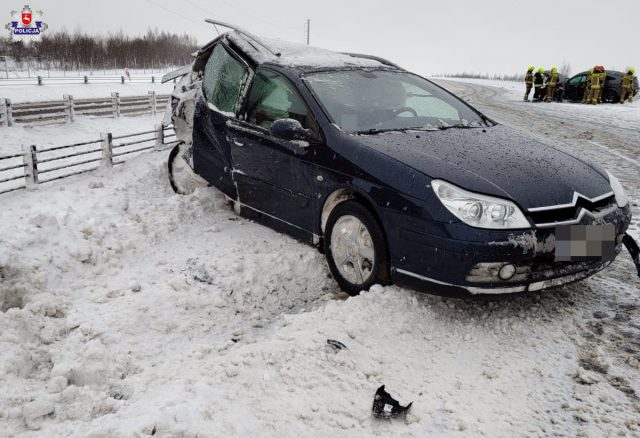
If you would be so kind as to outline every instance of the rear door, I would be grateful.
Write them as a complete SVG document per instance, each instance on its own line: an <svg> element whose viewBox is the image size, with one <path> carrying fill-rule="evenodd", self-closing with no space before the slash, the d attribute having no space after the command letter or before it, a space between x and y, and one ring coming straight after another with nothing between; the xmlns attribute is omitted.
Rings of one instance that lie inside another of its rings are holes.
<svg viewBox="0 0 640 438"><path fill-rule="evenodd" d="M269 129L275 120L287 118L298 120L303 126L311 131L314 138L320 139L319 130L306 104L293 84L286 78L280 74L267 69L258 69L253 78L251 87L246 98L243 120L230 123L229 134L232 141L231 151L234 164L234 178L236 182L240 202L245 205L275 218L300 230L312 231L314 222L313 205L314 180L313 173L316 148L321 146L319 141L301 142L282 140L272 136Z"/></svg>
<svg viewBox="0 0 640 438"><path fill-rule="evenodd" d="M205 65L202 91L196 98L196 104L193 129L193 159L195 171L211 184L227 195L235 199L237 195L232 176L233 166L227 129L227 121L236 119L240 104L240 97L250 77L250 70L242 58L222 43L218 43L213 49Z"/></svg>

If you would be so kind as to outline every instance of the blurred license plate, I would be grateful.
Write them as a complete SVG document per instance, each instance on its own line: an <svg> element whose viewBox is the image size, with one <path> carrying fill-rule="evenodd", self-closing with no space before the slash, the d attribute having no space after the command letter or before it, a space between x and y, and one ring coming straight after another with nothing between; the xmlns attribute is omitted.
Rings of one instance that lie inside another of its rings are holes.
<svg viewBox="0 0 640 438"><path fill-rule="evenodd" d="M615 259L615 226L612 224L604 225L577 225L557 226L555 230L556 243L555 252L555 261L607 261Z"/></svg>

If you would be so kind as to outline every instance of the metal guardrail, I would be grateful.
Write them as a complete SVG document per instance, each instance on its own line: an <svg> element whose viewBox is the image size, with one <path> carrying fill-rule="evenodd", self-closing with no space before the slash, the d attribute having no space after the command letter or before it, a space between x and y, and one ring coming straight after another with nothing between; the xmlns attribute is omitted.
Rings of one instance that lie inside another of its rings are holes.
<svg viewBox="0 0 640 438"><path fill-rule="evenodd" d="M163 111L169 103L170 94L158 95L153 91L149 91L146 96L121 96L116 92L111 93L111 97L83 99L74 99L72 95L65 94L62 101L52 101L17 103L12 103L10 99L0 99L0 126L12 126L16 123L27 124L44 124L67 123L73 122L76 114L83 115L106 116L120 117L122 115L128 115L155 114L159 111Z"/></svg>
<svg viewBox="0 0 640 438"><path fill-rule="evenodd" d="M101 139L39 149L36 145L32 145L22 153L0 156L0 194L26 189L34 189L41 184L89 172L102 167L110 167L121 164L128 159L150 150L162 150L167 145L171 145L177 142L173 128L157 125L155 129L151 130L116 136L109 132L101 133ZM114 140L120 140L120 143L114 144Z"/></svg>

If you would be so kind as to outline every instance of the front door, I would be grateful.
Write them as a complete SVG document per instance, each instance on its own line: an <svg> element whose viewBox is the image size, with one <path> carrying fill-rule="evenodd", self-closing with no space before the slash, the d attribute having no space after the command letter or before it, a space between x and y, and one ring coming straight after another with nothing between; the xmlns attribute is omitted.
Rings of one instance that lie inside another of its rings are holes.
<svg viewBox="0 0 640 438"><path fill-rule="evenodd" d="M232 177L232 171L233 167L227 129L227 121L236 118L243 86L247 81L249 70L245 64L229 49L219 42L214 48L206 63L202 87L202 93L196 96L196 103L193 128L193 156L194 170L211 184L232 198L236 198L236 190Z"/></svg>
<svg viewBox="0 0 640 438"><path fill-rule="evenodd" d="M304 101L291 82L278 73L265 69L258 69L255 74L245 104L243 122L234 122L229 124L229 132L234 169L233 173L236 184L240 203L300 230L312 231L314 222L314 201L313 158L319 144L281 140L272 136L269 129L275 120L286 118L295 119L312 132L312 136L319 138L318 129Z"/></svg>
<svg viewBox="0 0 640 438"><path fill-rule="evenodd" d="M582 100L584 92L586 85L586 75L579 75L570 79L567 83L565 90L565 98L574 101L578 100Z"/></svg>

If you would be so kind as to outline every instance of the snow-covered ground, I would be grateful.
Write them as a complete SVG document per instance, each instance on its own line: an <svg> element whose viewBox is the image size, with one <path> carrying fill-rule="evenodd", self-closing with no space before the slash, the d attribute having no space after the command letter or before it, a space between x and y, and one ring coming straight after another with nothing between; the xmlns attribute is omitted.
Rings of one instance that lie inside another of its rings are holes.
<svg viewBox="0 0 640 438"><path fill-rule="evenodd" d="M435 297L396 287L375 287L357 297L346 297L329 277L323 256L314 249L235 215L215 189L200 189L190 196L174 195L167 182L165 153L148 153L118 167L41 186L35 191L0 195L0 436L128 437L133 436L446 436L632 436L640 434L640 283L625 252L610 268L591 279L556 290L492 301L465 301ZM601 163L618 175L628 190L638 218L640 181L631 148L639 134L631 128L595 125L587 141L579 105L518 103L515 92L472 84L443 83L496 118ZM370 415L374 392L382 384L403 404L415 402L404 420L380 421ZM110 119L97 119L66 126L33 128L28 133L35 142L54 141L82 128L90 136ZM17 142L25 131L0 130L0 143ZM612 106L598 106L592 122L600 123ZM152 117L139 119L134 130L152 128ZM326 339L340 340L348 349L333 351Z"/></svg>
<svg viewBox="0 0 640 438"><path fill-rule="evenodd" d="M148 91L154 91L158 94L171 94L174 84L171 82L164 84L160 84L160 78L156 76L156 82L152 84L150 78L148 82L126 82L122 84L118 82L108 83L92 83L86 84L80 83L70 84L66 83L48 84L46 83L41 86L31 84L25 85L16 85L6 86L0 79L0 99L10 98L13 103L17 103L56 100L62 100L64 94L71 94L75 99L86 98L99 98L110 97L112 92L119 92L121 96L130 96L147 95Z"/></svg>

